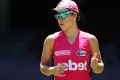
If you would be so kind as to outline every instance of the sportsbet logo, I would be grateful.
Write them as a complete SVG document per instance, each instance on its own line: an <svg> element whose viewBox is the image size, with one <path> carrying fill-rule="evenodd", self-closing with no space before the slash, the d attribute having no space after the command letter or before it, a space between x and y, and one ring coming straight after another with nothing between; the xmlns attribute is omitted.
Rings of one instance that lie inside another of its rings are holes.
<svg viewBox="0 0 120 80"><path fill-rule="evenodd" d="M84 63L81 62L77 64L76 62L72 62L72 60L68 60L68 63L62 63L64 64L66 68L65 67L65 71L69 70L70 71L74 71L78 70L82 71L83 70L87 70L87 66L86 68L87 64L86 60Z"/></svg>

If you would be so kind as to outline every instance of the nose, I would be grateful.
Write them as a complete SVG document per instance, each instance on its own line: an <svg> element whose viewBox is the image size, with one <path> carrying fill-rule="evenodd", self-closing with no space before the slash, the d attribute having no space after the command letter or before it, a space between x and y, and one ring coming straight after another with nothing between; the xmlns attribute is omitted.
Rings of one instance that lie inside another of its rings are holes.
<svg viewBox="0 0 120 80"><path fill-rule="evenodd" d="M64 20L60 18L56 20L59 22L57 23L62 23L63 21Z"/></svg>

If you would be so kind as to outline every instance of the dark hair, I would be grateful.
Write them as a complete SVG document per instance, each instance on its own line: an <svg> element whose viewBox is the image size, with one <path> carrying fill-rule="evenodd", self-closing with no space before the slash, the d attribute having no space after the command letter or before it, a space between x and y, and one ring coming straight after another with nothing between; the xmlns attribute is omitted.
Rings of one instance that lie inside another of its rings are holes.
<svg viewBox="0 0 120 80"><path fill-rule="evenodd" d="M80 27L84 27L86 24L86 19L84 14L83 13L79 13L81 14L78 14L77 19L77 25Z"/></svg>

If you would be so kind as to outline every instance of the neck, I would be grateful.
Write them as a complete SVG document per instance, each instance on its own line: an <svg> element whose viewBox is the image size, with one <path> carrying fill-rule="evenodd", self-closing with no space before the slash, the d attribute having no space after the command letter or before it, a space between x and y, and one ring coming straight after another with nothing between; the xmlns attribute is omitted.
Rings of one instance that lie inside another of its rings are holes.
<svg viewBox="0 0 120 80"><path fill-rule="evenodd" d="M77 26L72 27L74 26L70 27L71 28L65 31L64 32L66 36L66 37L71 39L75 37L76 37L77 33L78 33L78 29Z"/></svg>

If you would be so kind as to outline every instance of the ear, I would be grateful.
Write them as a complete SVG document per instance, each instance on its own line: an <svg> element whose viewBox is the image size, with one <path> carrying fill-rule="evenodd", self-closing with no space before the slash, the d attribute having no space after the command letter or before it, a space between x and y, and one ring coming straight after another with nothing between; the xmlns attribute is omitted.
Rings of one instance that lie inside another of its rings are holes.
<svg viewBox="0 0 120 80"><path fill-rule="evenodd" d="M73 16L77 18L78 14L75 12L74 11Z"/></svg>

